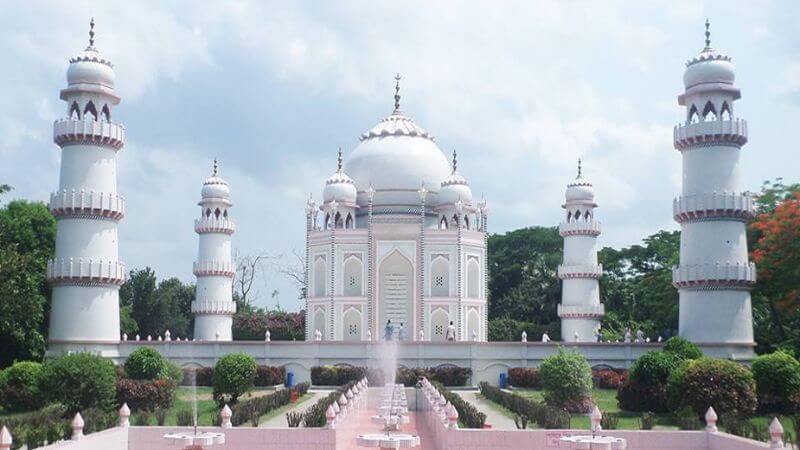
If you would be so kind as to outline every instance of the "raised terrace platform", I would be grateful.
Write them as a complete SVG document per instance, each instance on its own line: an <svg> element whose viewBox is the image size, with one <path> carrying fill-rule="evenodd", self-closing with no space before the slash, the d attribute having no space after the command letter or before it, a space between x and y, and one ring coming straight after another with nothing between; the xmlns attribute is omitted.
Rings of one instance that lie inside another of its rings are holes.
<svg viewBox="0 0 800 450"><path fill-rule="evenodd" d="M50 342L48 354L56 354L71 351L88 351L97 352L118 362L124 361L131 352L142 346L153 347L170 360L182 366L213 366L220 357L228 353L243 352L253 356L259 364L285 366L287 371L294 373L295 382L310 381L310 367L325 365L347 365L367 367L380 367L379 343L368 341L354 342L332 341L309 342L301 341L236 341L232 342L153 340L131 340L109 343L68 343ZM471 385L484 381L497 385L500 374L514 367L536 367L546 357L554 353L559 345L580 350L587 358L592 366L605 366L617 368L629 368L642 353L661 348L661 344L651 343L643 344L625 343L457 342L444 343L426 342L407 342L398 344L398 365L408 367L432 367L447 365L472 368ZM743 361L748 361L754 357L753 346L745 344L704 344L700 347L706 355Z"/></svg>

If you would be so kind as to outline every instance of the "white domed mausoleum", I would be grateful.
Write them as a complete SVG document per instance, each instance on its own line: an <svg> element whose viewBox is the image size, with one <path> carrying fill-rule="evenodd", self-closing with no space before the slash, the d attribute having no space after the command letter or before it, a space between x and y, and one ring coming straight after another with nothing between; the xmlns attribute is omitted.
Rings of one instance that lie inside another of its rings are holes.
<svg viewBox="0 0 800 450"><path fill-rule="evenodd" d="M455 151L451 165L430 134L401 112L398 75L393 112L360 137L360 143L343 163L340 149L337 171L326 181L322 204L318 206L311 200L307 206L307 339L357 341L386 339L388 327L393 339L444 341L449 324L455 325L457 341L486 341L486 237L487 209L485 201L475 203L468 183L458 172Z"/></svg>

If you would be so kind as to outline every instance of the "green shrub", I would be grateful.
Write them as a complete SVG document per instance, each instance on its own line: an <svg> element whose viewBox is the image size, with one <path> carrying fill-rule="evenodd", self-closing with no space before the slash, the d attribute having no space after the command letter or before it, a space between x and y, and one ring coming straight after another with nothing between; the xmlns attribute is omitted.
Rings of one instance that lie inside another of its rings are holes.
<svg viewBox="0 0 800 450"><path fill-rule="evenodd" d="M691 431L700 429L702 425L696 412L689 406L686 406L674 412L675 420L678 424L680 430L686 430Z"/></svg>
<svg viewBox="0 0 800 450"><path fill-rule="evenodd" d="M670 377L667 388L669 403L672 409L691 408L699 418L711 406L720 414L732 414L746 416L752 414L755 410L757 405L753 375L747 367L733 361L705 357L693 360L686 360Z"/></svg>
<svg viewBox="0 0 800 450"><path fill-rule="evenodd" d="M251 390L254 384L256 373L256 364L253 357L244 353L232 353L224 356L216 363L213 372L213 398L221 404L225 402L230 403L235 403L241 395Z"/></svg>
<svg viewBox="0 0 800 450"><path fill-rule="evenodd" d="M497 387L491 386L485 382L481 382L479 388L482 396L488 400L498 404L504 407L519 416L526 417L531 420L536 422L541 428L550 429L569 429L571 417L565 410L547 405L516 394L504 391Z"/></svg>
<svg viewBox="0 0 800 450"><path fill-rule="evenodd" d="M150 412L146 410L141 410L138 414L133 415L133 424L136 426L149 426L152 421Z"/></svg>
<svg viewBox="0 0 800 450"><path fill-rule="evenodd" d="M672 373L680 366L684 359L676 353L656 351L652 351L644 354L637 359L631 368L629 378L645 386L652 386L666 383Z"/></svg>
<svg viewBox="0 0 800 450"><path fill-rule="evenodd" d="M643 412L647 411L660 412L669 412L666 386L666 382L654 385L645 385L629 378L620 386L617 392L617 398L620 409L627 411Z"/></svg>
<svg viewBox="0 0 800 450"><path fill-rule="evenodd" d="M675 336L668 339L665 344L663 350L666 352L675 354L684 359L697 359L702 357L703 353L697 345L679 336Z"/></svg>
<svg viewBox="0 0 800 450"><path fill-rule="evenodd" d="M446 399L450 403L454 406L458 413L459 421L463 426L465 428L471 428L482 429L485 423L486 417L485 413L480 412L470 403L466 401L459 395L448 390L438 382L433 382L437 389Z"/></svg>
<svg viewBox="0 0 800 450"><path fill-rule="evenodd" d="M286 377L286 371L284 367L267 366L257 365L256 378L254 384L260 387L273 386L283 384Z"/></svg>
<svg viewBox="0 0 800 450"><path fill-rule="evenodd" d="M353 381L357 381L366 376L367 371L364 367L342 366L316 366L311 368L311 381L313 385L324 386L341 386Z"/></svg>
<svg viewBox="0 0 800 450"><path fill-rule="evenodd" d="M280 389L270 394L241 401L231 406L231 422L234 426L238 426L248 421L254 426L258 426L258 419L262 416L282 406L289 404L291 399L291 393L294 391L299 396L307 392L310 383L304 382L297 385L290 389Z"/></svg>
<svg viewBox="0 0 800 450"><path fill-rule="evenodd" d="M43 377L43 367L39 362L26 361L13 363L13 365L0 372L0 401L5 409L9 411L28 411L36 409L42 406L43 400L40 388Z"/></svg>
<svg viewBox="0 0 800 450"><path fill-rule="evenodd" d="M606 412L602 412L601 421L601 426L603 430L613 430L617 429L619 420L618 414Z"/></svg>
<svg viewBox="0 0 800 450"><path fill-rule="evenodd" d="M75 353L62 356L46 361L43 366L42 390L45 398L52 402L61 403L66 407L69 415L95 407L105 411L110 411L116 409L116 373L113 363L109 360L100 356L87 353Z"/></svg>
<svg viewBox="0 0 800 450"><path fill-rule="evenodd" d="M540 389L541 387L539 372L539 369L535 368L525 368L519 367L517 368L510 368L508 371L508 382L512 387L521 388L525 388Z"/></svg>
<svg viewBox="0 0 800 450"><path fill-rule="evenodd" d="M549 405L565 409L570 412L588 412L592 405L591 393L592 385L591 369L585 357L575 350L566 350L560 346L558 352L544 359L540 366L540 373L541 383L544 390L544 400Z"/></svg>
<svg viewBox="0 0 800 450"><path fill-rule="evenodd" d="M68 439L71 435L70 419L65 418L66 410L63 405L52 404L35 411L0 417L0 427L6 426L13 437L12 448L16 449L26 444L30 448L40 447L44 445L44 441L53 442L64 439Z"/></svg>
<svg viewBox="0 0 800 450"><path fill-rule="evenodd" d="M123 379L117 380L116 386L118 404L127 403L130 409L136 411L142 410L153 411L159 409L169 409L173 404L175 397L176 389L176 385L174 381L170 379L144 380Z"/></svg>
<svg viewBox="0 0 800 450"><path fill-rule="evenodd" d="M194 423L193 412L187 409L183 409L176 412L176 422L177 426L192 426Z"/></svg>
<svg viewBox="0 0 800 450"><path fill-rule="evenodd" d="M326 413L327 409L333 402L338 400L341 396L341 395L354 386L358 382L355 380L339 387L333 392L317 401L314 405L307 409L303 416L303 425L310 428L321 427L325 426L327 423Z"/></svg>
<svg viewBox="0 0 800 450"><path fill-rule="evenodd" d="M766 412L790 412L793 408L792 399L800 390L800 363L791 355L781 350L770 354L762 355L755 359L752 364L752 370L756 385L756 390L760 410Z"/></svg>
<svg viewBox="0 0 800 450"><path fill-rule="evenodd" d="M300 426L303 421L303 414L298 411L292 411L286 414L287 423L288 427L292 428L296 428Z"/></svg>
<svg viewBox="0 0 800 450"><path fill-rule="evenodd" d="M131 379L138 380L152 380L156 379L169 378L171 374L169 365L166 359L155 349L148 347L143 347L137 349L130 354L124 365L126 376Z"/></svg>
<svg viewBox="0 0 800 450"><path fill-rule="evenodd" d="M529 419L527 416L523 415L515 415L514 419L515 425L517 429L527 429Z"/></svg>

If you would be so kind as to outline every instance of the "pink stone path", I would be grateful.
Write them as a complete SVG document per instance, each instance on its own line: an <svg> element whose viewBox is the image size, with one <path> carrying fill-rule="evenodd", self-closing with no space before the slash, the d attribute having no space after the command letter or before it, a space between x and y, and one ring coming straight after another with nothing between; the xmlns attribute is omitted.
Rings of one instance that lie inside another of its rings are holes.
<svg viewBox="0 0 800 450"><path fill-rule="evenodd" d="M356 450L365 448L356 446L356 436L360 434L374 433L378 433L382 432L382 426L371 422L371 417L376 414L375 410L364 408L358 411L350 412L347 418L344 419L343 423L337 426L337 436L336 449ZM423 421L417 423L416 412L410 411L409 413L410 423L403 425L399 433L405 433L419 436L421 445L415 449L425 450L435 450L433 438Z"/></svg>

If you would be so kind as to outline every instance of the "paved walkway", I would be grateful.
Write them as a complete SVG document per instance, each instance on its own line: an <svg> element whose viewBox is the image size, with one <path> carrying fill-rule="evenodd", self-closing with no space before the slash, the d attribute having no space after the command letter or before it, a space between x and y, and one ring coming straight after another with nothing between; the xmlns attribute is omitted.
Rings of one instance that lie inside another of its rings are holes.
<svg viewBox="0 0 800 450"><path fill-rule="evenodd" d="M297 403L291 408L287 409L265 421L259 422L259 428L283 428L287 427L286 414L291 411L296 411L303 413L309 408L315 404L318 400L332 392L332 390L309 390L306 396L303 398L302 403Z"/></svg>
<svg viewBox="0 0 800 450"><path fill-rule="evenodd" d="M496 405L480 396L478 391L451 391L457 394L477 408L479 412L486 414L486 424L491 425L492 429L509 430L515 430L516 426L513 419L498 411Z"/></svg>

